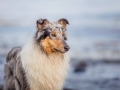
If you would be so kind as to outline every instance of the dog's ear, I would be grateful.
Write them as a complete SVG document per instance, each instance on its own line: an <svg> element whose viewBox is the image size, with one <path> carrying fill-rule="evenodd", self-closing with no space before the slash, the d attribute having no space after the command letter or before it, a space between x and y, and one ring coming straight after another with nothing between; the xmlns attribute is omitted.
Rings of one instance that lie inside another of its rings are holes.
<svg viewBox="0 0 120 90"><path fill-rule="evenodd" d="M36 23L37 25L38 31L42 31L43 28L45 28L43 27L49 23L50 22L46 19L39 19L39 21L38 19Z"/></svg>
<svg viewBox="0 0 120 90"><path fill-rule="evenodd" d="M64 29L65 31L68 23L69 26L69 23L67 19L61 18L63 19L58 20L58 23L62 25Z"/></svg>

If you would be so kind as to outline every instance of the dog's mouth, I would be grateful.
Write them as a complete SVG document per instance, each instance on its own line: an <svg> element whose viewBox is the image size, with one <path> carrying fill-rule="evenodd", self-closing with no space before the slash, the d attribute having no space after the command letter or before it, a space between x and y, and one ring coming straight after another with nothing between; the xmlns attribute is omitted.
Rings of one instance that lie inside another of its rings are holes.
<svg viewBox="0 0 120 90"><path fill-rule="evenodd" d="M65 53L67 51L63 51L65 52L59 50L55 48L53 48L54 50L61 53Z"/></svg>

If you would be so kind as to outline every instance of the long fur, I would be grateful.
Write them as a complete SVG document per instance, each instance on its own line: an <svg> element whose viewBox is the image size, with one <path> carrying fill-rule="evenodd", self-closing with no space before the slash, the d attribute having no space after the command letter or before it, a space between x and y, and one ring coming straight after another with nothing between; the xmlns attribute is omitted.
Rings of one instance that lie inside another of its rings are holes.
<svg viewBox="0 0 120 90"><path fill-rule="evenodd" d="M67 55L66 54L56 53L53 54L49 56L46 55L42 52L41 51L39 47L35 44L34 45L34 40L29 40L31 41L27 43L23 48L21 52L21 56L22 66L24 69L25 70L27 79L30 86L30 90L61 90L63 85L64 79L66 75L66 70L68 67L68 62L69 60Z"/></svg>
<svg viewBox="0 0 120 90"><path fill-rule="evenodd" d="M22 47L17 47L12 49L9 53L7 57L4 71L5 73L5 77L4 90L61 90L63 85L66 74L66 71L69 66L69 59L66 53L56 52L49 54L47 54L43 48L41 41L45 39L45 38L49 36L50 32L52 32L52 30L57 30L61 33L63 29L62 28L60 24L56 23L50 23L41 31L37 31L37 33L33 36L31 38L27 43L27 44ZM65 40L65 33L63 30L63 33L64 35L62 36Z"/></svg>

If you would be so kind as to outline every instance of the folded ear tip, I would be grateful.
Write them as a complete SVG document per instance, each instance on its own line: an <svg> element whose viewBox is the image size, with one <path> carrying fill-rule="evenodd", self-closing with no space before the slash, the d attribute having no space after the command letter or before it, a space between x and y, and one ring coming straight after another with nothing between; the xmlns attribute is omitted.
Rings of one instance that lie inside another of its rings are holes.
<svg viewBox="0 0 120 90"><path fill-rule="evenodd" d="M61 21L62 20L66 22L66 24L70 25L69 24L69 23L67 19L65 18L63 18L58 21Z"/></svg>
<svg viewBox="0 0 120 90"><path fill-rule="evenodd" d="M39 18L41 19L38 19L36 23L39 24L37 23L41 24L43 21L43 19Z"/></svg>
<svg viewBox="0 0 120 90"><path fill-rule="evenodd" d="M69 23L67 19L64 19L68 25L69 25Z"/></svg>
<svg viewBox="0 0 120 90"><path fill-rule="evenodd" d="M46 19L39 18L41 19L38 19L36 23L38 24L38 23L42 25L44 22L45 21L49 21Z"/></svg>
<svg viewBox="0 0 120 90"><path fill-rule="evenodd" d="M38 19L36 22L37 25L38 21Z"/></svg>
<svg viewBox="0 0 120 90"><path fill-rule="evenodd" d="M41 18L36 21L36 22L38 30L42 30L45 26L46 25L50 22L46 19L43 19Z"/></svg>

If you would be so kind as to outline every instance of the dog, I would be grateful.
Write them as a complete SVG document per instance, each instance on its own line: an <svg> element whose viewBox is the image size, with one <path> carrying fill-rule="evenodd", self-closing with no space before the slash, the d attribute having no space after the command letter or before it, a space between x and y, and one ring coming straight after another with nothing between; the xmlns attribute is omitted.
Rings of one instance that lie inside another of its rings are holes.
<svg viewBox="0 0 120 90"><path fill-rule="evenodd" d="M67 74L67 70L69 66L69 58L66 53L70 48L66 42L67 38L66 31L67 24L69 24L68 20L67 20L63 18L55 22L51 23L46 19L41 19L37 20L36 25L37 25L37 29L36 33L32 36L24 46L20 47L15 47L9 52L7 57L6 59L6 63L4 69L5 74L4 81L4 90L61 90L63 87L64 82L66 74Z"/></svg>

